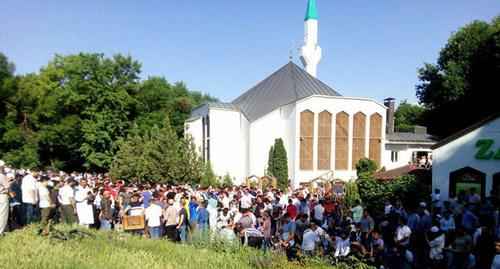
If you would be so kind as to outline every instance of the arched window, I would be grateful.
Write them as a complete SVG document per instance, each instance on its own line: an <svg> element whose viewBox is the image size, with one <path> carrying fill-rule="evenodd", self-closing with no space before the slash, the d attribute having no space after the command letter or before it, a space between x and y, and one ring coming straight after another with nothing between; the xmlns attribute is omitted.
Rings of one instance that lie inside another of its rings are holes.
<svg viewBox="0 0 500 269"><path fill-rule="evenodd" d="M373 160L374 160L377 165L378 168L380 168L381 162L381 154L382 132L382 117L380 114L376 113L370 116L370 127L369 154L369 158Z"/></svg>
<svg viewBox="0 0 500 269"><path fill-rule="evenodd" d="M300 113L300 170L313 170L313 148L314 126L314 113L309 110L305 110Z"/></svg>
<svg viewBox="0 0 500 269"><path fill-rule="evenodd" d="M335 170L348 170L348 145L349 123L349 115L345 112L339 112L336 116L336 127L335 150Z"/></svg>
<svg viewBox="0 0 500 269"><path fill-rule="evenodd" d="M331 170L331 137L332 131L331 133L332 121L332 114L327 111L324 111L319 114L318 121L318 147L317 166L318 170Z"/></svg>
<svg viewBox="0 0 500 269"><path fill-rule="evenodd" d="M353 169L358 161L365 156L365 141L366 119L366 115L361 112L357 112L353 117L353 136L352 141L353 139L352 160L352 165Z"/></svg>

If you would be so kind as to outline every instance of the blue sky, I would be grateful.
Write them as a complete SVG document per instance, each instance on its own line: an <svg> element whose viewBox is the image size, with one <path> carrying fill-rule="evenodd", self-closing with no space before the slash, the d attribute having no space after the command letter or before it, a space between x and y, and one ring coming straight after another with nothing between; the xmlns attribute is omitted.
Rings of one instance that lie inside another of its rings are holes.
<svg viewBox="0 0 500 269"><path fill-rule="evenodd" d="M224 101L230 101L288 62L289 46L293 46L294 60L299 66L298 48L303 42L303 21L307 0L228 0L98 1L66 1L44 0L36 1L0 0L0 51L7 55L17 66L17 73L37 72L55 53L101 52L110 55L117 53L130 54L142 63L142 79L155 75L164 76L170 81L184 81L190 89L209 93ZM346 96L373 98L379 100L389 96L416 102L414 86L417 82L417 69L425 62L434 62L450 34L475 19L489 21L500 12L500 2L493 0L462 1L458 0L351 1L317 0L319 19L319 43L323 50L323 56L318 68L318 78Z"/></svg>

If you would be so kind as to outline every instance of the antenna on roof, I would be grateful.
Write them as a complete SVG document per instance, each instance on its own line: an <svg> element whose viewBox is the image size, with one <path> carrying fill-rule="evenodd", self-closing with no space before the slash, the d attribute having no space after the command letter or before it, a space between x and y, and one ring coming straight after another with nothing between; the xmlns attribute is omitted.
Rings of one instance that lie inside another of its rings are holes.
<svg viewBox="0 0 500 269"><path fill-rule="evenodd" d="M289 60L292 61L293 59L293 47L291 44L289 47Z"/></svg>

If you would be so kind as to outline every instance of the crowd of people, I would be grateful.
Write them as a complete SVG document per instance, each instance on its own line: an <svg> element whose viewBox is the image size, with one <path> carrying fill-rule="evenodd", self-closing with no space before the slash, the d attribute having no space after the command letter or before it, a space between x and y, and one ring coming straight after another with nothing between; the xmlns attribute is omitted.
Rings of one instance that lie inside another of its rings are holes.
<svg viewBox="0 0 500 269"><path fill-rule="evenodd" d="M396 197L386 202L382 213L371 212L362 201L356 201L348 208L342 200L343 196L331 190L320 189L312 193L306 188L281 190L266 188L262 190L245 186L213 188L202 188L185 185L173 186L160 184L132 183L111 179L103 174L90 174L42 172L34 169L28 171L11 169L0 162L0 234L35 222L76 224L91 228L106 230L121 230L124 217L135 216L144 216L145 226L125 232L140 234L153 240L164 238L181 243L194 239L189 234L200 233L216 234L227 240L239 239L243 244L269 252L285 252L288 259L299 260L309 256L340 260L355 256L381 268L500 268L499 225L499 201L497 197L482 198L472 189L460 192L458 196L444 199L436 189L429 199L416 205L407 205Z"/></svg>

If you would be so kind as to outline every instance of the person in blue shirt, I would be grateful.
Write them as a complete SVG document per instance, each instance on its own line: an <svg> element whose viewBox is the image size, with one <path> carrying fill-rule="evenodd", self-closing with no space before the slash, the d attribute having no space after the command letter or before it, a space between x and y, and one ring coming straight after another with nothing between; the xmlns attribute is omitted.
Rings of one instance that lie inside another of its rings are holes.
<svg viewBox="0 0 500 269"><path fill-rule="evenodd" d="M191 229L196 230L198 227L198 220L197 222L198 216L197 212L198 204L196 200L196 197L192 196L190 201L188 205L189 211L189 224L191 228Z"/></svg>
<svg viewBox="0 0 500 269"><path fill-rule="evenodd" d="M199 229L202 233L207 230L209 221L209 213L207 209L206 210L207 204L207 203L205 200L201 205L201 206L197 211L197 217L198 227Z"/></svg>
<svg viewBox="0 0 500 269"><path fill-rule="evenodd" d="M152 196L152 194L149 189L146 188L142 193L142 199L143 205L145 208L149 207L149 202Z"/></svg>
<svg viewBox="0 0 500 269"><path fill-rule="evenodd" d="M287 259L291 260L295 257L295 253L294 252L293 247L295 243L294 239L296 232L296 225L294 221L291 221L291 216L288 212L283 215L283 221L281 229L282 230L281 234L282 244L286 249L286 251Z"/></svg>
<svg viewBox="0 0 500 269"><path fill-rule="evenodd" d="M480 219L474 215L471 210L472 205L470 205L466 208L464 208L464 213L463 213L461 225L466 231L470 232L474 230L474 223Z"/></svg>

